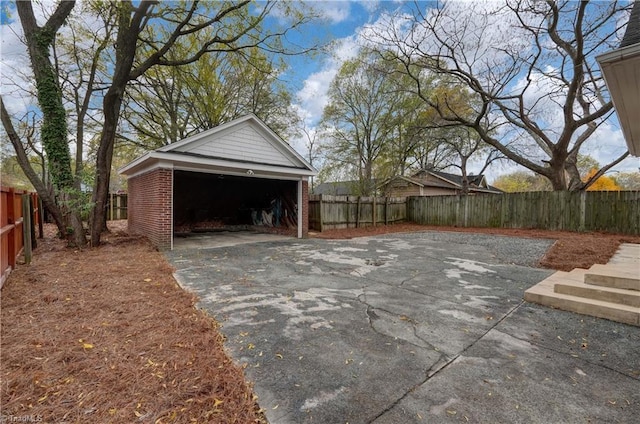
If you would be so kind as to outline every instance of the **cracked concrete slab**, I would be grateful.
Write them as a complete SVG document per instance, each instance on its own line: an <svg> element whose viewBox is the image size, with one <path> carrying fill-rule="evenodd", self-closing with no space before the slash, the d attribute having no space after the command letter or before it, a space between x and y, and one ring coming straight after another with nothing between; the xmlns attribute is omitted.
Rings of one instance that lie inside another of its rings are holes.
<svg viewBox="0 0 640 424"><path fill-rule="evenodd" d="M640 328L522 303L523 291L550 275L550 271L529 267L541 257L553 241L478 235L425 232L344 240L282 240L215 248L184 249L167 253L181 285L199 296L199 305L220 321L231 355L246 366L246 375L255 385L260 404L271 424L306 423L410 423L455 421L486 422L629 422L640 413Z"/></svg>

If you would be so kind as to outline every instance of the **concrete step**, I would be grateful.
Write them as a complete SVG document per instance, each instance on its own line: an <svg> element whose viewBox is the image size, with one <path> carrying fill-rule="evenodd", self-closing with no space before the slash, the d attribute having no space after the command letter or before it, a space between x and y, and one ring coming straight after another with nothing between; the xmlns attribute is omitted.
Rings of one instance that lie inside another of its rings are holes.
<svg viewBox="0 0 640 424"><path fill-rule="evenodd" d="M590 285L586 284L581 281L566 280L554 284L554 292L557 293L597 300L624 305L640 308L640 292L637 291Z"/></svg>
<svg viewBox="0 0 640 424"><path fill-rule="evenodd" d="M557 272L540 283L532 287L525 291L524 298L526 301L591 316L608 319L614 321L633 325L640 326L640 307L636 307L627 305L571 295L572 294L556 293L555 288L556 283L565 284L569 284L577 278L578 273L573 274L567 278L570 273ZM564 283L561 278L565 278Z"/></svg>
<svg viewBox="0 0 640 424"><path fill-rule="evenodd" d="M611 264L606 265L596 264L591 267L584 277L584 281L586 284L630 290L640 291L640 264L627 263Z"/></svg>
<svg viewBox="0 0 640 424"><path fill-rule="evenodd" d="M627 264L634 267L634 269L640 274L640 244L625 243L620 245L618 249L608 263L611 264Z"/></svg>

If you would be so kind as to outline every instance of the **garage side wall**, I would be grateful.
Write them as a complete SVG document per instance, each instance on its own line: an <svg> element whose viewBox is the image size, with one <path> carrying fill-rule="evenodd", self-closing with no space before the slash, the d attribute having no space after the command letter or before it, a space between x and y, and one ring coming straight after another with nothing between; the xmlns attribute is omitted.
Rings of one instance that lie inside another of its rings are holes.
<svg viewBox="0 0 640 424"><path fill-rule="evenodd" d="M303 226L302 231L302 238L308 238L309 226L309 185L308 181L302 181L302 222Z"/></svg>
<svg viewBox="0 0 640 424"><path fill-rule="evenodd" d="M172 231L172 169L156 169L149 172L128 179L128 225L129 233L146 236L154 246L161 250L171 249Z"/></svg>

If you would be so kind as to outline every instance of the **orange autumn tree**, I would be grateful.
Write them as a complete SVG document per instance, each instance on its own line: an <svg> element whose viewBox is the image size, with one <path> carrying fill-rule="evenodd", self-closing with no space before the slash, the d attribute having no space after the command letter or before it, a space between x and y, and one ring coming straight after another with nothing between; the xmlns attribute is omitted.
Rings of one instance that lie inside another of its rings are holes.
<svg viewBox="0 0 640 424"><path fill-rule="evenodd" d="M604 175L599 177L596 181L587 188L587 191L617 191L621 190L620 186L617 184L615 180L610 177ZM581 179L585 182L595 175L597 168L593 168Z"/></svg>

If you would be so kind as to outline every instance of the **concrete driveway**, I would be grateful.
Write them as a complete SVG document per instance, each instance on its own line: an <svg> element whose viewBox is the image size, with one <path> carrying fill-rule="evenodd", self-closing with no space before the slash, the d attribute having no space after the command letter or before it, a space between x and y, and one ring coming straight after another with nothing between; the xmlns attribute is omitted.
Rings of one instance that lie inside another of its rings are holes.
<svg viewBox="0 0 640 424"><path fill-rule="evenodd" d="M246 366L246 375L255 385L260 404L271 424L306 423L421 423L444 422L541 423L634 422L640 414L640 328L522 303L523 291L548 276L552 272L532 267L553 241L458 233L422 232L339 241L290 239L211 249L179 249L167 254L182 287L199 295L200 305L221 322L231 355Z"/></svg>

